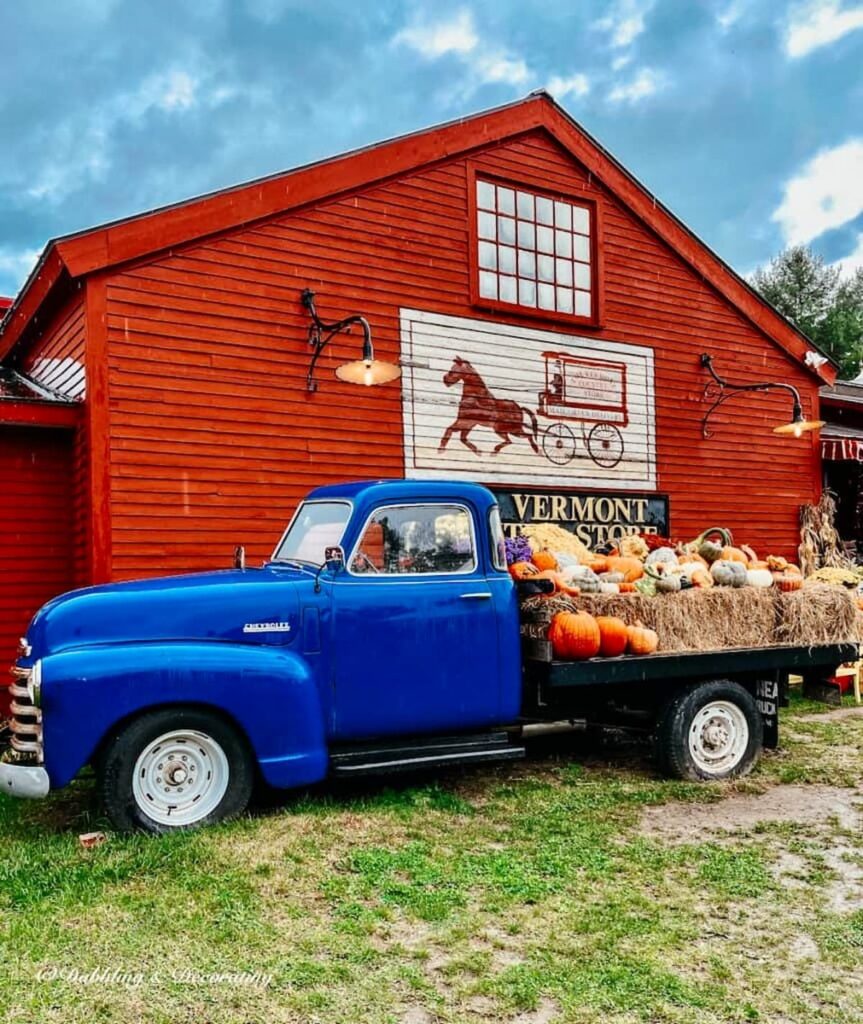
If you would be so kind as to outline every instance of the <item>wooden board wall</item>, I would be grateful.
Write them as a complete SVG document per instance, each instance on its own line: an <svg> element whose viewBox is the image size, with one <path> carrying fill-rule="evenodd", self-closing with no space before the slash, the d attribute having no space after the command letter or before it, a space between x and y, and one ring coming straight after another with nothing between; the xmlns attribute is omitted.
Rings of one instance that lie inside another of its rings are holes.
<svg viewBox="0 0 863 1024"><path fill-rule="evenodd" d="M597 330L518 314L484 313L469 302L468 161L449 161L360 194L340 198L179 250L107 277L108 371L113 578L227 566L234 544L246 543L251 563L268 555L298 500L314 485L346 479L403 475L402 395L398 384L367 390L339 383L331 372L337 363L357 356L359 337L337 339L319 364L320 391L310 396L305 389L308 319L298 300L303 287L313 288L326 319L362 312L371 323L379 357L399 358L399 310L404 307L466 317L478 317L654 348L658 490L669 495L673 533L686 537L713 523L731 526L740 540L790 556L796 544L798 505L817 496L817 461L812 441L775 437L769 428L791 415L787 396L759 395L735 399L720 412L712 440L701 439L705 375L697 360L702 350L715 354L718 371L743 380L779 379L800 387L807 415L815 410L817 384L543 133L538 131L473 155L474 170L520 184L589 197L602 209L603 324Z"/></svg>
<svg viewBox="0 0 863 1024"><path fill-rule="evenodd" d="M72 485L72 436L70 431L8 427L0 428L0 464L3 470L3 500L0 504L0 537L3 543L0 558L0 664L11 664L15 656L16 645L33 615L44 602L75 585L75 573L73 509L70 500ZM4 677L0 691L0 715L5 712L5 688L8 680Z"/></svg>

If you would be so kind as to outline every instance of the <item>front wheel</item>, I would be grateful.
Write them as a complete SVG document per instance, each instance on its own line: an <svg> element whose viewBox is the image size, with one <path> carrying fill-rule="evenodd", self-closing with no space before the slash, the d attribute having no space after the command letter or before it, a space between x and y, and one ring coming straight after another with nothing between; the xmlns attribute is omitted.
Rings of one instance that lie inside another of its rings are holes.
<svg viewBox="0 0 863 1024"><path fill-rule="evenodd" d="M746 775L755 767L763 747L763 722L754 698L744 687L734 681L720 680L704 683L679 694L669 702L660 717L657 733L657 752L660 765L665 774L690 781L724 780Z"/></svg>
<svg viewBox="0 0 863 1024"><path fill-rule="evenodd" d="M248 804L254 783L253 759L245 739L225 720L213 712L192 708L169 708L142 714L109 739L100 764L99 783L103 804L112 823L120 831L140 830L155 834L200 827L240 815Z"/></svg>

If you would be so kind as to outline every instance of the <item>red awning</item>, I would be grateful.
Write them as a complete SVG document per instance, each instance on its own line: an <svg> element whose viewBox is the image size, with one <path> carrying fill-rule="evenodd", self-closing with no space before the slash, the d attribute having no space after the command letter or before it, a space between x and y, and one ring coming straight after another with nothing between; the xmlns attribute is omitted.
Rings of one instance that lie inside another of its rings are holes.
<svg viewBox="0 0 863 1024"><path fill-rule="evenodd" d="M863 461L863 439L854 437L826 438L821 438L821 451L822 459L830 461Z"/></svg>

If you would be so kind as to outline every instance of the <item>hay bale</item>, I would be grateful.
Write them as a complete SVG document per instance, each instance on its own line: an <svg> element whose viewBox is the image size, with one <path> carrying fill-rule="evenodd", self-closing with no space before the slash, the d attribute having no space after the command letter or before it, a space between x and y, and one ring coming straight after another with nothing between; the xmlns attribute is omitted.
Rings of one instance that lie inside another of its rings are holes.
<svg viewBox="0 0 863 1024"><path fill-rule="evenodd" d="M830 584L808 584L800 590L779 595L775 643L808 646L819 644L858 642L861 638L860 629L860 619L854 593L842 587Z"/></svg>
<svg viewBox="0 0 863 1024"><path fill-rule="evenodd" d="M639 621L658 632L660 652L705 651L744 647L787 645L811 646L824 643L855 642L861 640L860 618L853 595L842 588L830 585L810 585L797 592L781 593L775 588L744 587L739 589L716 587L648 597L640 594L533 597L522 602L522 634L537 639L544 638L549 624L556 612L582 609L593 615L616 615L629 625Z"/></svg>

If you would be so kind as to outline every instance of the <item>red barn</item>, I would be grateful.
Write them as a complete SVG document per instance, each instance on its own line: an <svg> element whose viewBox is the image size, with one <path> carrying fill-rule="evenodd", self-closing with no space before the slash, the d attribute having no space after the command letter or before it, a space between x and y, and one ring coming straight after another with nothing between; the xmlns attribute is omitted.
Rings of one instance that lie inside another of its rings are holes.
<svg viewBox="0 0 863 1024"><path fill-rule="evenodd" d="M39 602L73 585L228 565L235 543L245 543L250 559L266 558L301 496L312 486L345 478L454 476L477 479L500 489L508 518L561 520L596 541L651 523L684 538L713 523L729 526L759 549L791 554L797 543L798 507L820 492L819 459L811 434L798 439L773 435L771 427L790 418L791 398L781 392L749 393L721 405L704 437L706 371L699 356L709 352L720 375L744 382L782 381L798 388L808 417L817 411L818 387L835 379L833 366L815 358L810 341L773 310L545 93L505 107L51 242L3 322L0 338L0 446L3 474L0 647L9 652ZM310 287L326 320L361 313L371 325L377 356L403 365L401 381L363 389L335 378L333 367L357 356L361 335L338 334L317 364L318 390L307 389L309 314L300 297Z"/></svg>

